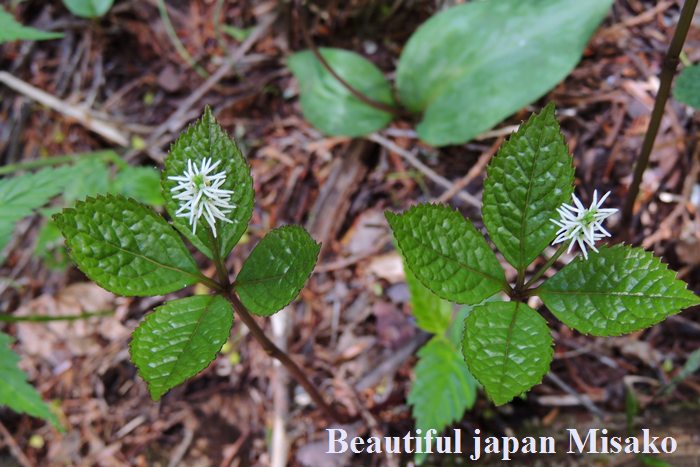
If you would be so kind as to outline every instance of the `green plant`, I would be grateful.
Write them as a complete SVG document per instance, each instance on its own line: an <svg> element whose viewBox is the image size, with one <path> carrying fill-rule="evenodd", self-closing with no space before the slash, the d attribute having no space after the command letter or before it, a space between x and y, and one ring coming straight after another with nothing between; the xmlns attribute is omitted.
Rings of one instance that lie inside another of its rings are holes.
<svg viewBox="0 0 700 467"><path fill-rule="evenodd" d="M576 65L588 40L609 10L612 0L592 0L584 2L576 0L490 0L469 2L436 14L417 29L401 53L396 74L396 96L404 110L394 101L389 83L372 63L353 52L328 48L317 50L305 31L309 50L296 53L289 58L289 67L300 82L302 112L312 125L330 135L360 136L381 129L395 117L408 113L422 116L416 130L423 141L436 146L465 142L542 96L566 76Z"/></svg>
<svg viewBox="0 0 700 467"><path fill-rule="evenodd" d="M86 18L97 18L106 14L112 6L115 0L63 0L64 6L75 15Z"/></svg>
<svg viewBox="0 0 700 467"><path fill-rule="evenodd" d="M234 142L216 122L210 110L206 109L202 118L186 130L171 147L161 179L162 192L172 224L148 207L131 198L110 195L87 198L53 217L66 239L71 258L87 276L106 289L119 295L148 296L172 293L196 283L202 283L214 293L170 300L146 316L134 333L130 345L131 355L141 377L147 382L151 396L157 400L170 389L198 373L210 363L230 335L234 311L270 355L280 360L320 407L332 418L338 418L300 368L268 339L251 315L270 316L290 303L298 294L314 268L320 247L302 227L292 225L271 230L254 248L232 282L224 261L245 232L253 212L254 194L250 168ZM182 236L214 263L217 278L206 277L188 250Z"/></svg>
<svg viewBox="0 0 700 467"><path fill-rule="evenodd" d="M38 257L46 261L49 266L58 268L66 265L62 236L49 217L63 207L79 199L100 193L112 193L130 196L155 207L164 204L159 189L159 174L154 168L129 166L112 150L64 156L59 156L6 166L0 169L0 175L37 168L43 168L35 173L25 173L16 177L0 179L0 264L4 261L3 251L10 239L16 222L38 211L44 218L42 227L37 239L35 250ZM58 206L45 207L49 201L60 196ZM45 167L52 164L57 167Z"/></svg>
<svg viewBox="0 0 700 467"><path fill-rule="evenodd" d="M19 356L11 350L12 337L0 331L0 405L5 405L18 412L24 413L50 421L57 428L61 430L61 426L57 418L43 401L36 389L26 382L26 374L17 367Z"/></svg>
<svg viewBox="0 0 700 467"><path fill-rule="evenodd" d="M33 28L24 26L15 20L15 18L0 5L0 44L17 40L46 40L55 39L63 37L63 33L47 32Z"/></svg>
<svg viewBox="0 0 700 467"><path fill-rule="evenodd" d="M459 420L465 411L472 408L476 400L477 383L469 371L465 362L459 355L463 323L470 310L470 307L463 307L453 318L453 307L451 303L441 299L418 281L408 268L404 267L405 275L411 298L411 309L419 328L434 335L417 351L418 361L407 401L410 406L418 429L425 433L431 428L440 432L451 423ZM420 464L425 460L426 454L416 454L416 461Z"/></svg>
<svg viewBox="0 0 700 467"><path fill-rule="evenodd" d="M554 105L549 105L538 115L533 115L501 148L489 165L484 188L482 212L485 226L493 243L517 272L516 284L509 284L498 259L483 236L469 221L445 205L420 204L401 214L385 213L407 266L421 283L443 299L475 306L464 322L462 353L470 371L497 405L504 404L537 384L548 370L552 359L552 340L546 320L525 303L530 296L539 296L551 313L568 326L583 333L599 336L613 336L644 329L700 301L660 260L642 249L623 245L596 248L595 243L610 234L602 227L604 219L617 210L601 208L605 196L599 200L594 193L592 206L586 209L574 195L575 206L565 204L573 192L574 168L554 113ZM561 254L578 244L584 255L571 262L553 276L535 285ZM527 279L528 268L551 241L561 244L556 253ZM499 292L511 297L508 302L483 302Z"/></svg>
<svg viewBox="0 0 700 467"><path fill-rule="evenodd" d="M694 65L685 67L677 77L676 84L674 92L674 96L678 101L696 109L700 109L700 67L699 63Z"/></svg>

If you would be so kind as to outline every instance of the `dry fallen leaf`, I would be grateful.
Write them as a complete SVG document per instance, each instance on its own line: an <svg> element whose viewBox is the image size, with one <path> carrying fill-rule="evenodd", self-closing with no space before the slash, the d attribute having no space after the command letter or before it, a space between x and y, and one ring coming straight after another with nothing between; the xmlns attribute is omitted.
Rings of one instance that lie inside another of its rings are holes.
<svg viewBox="0 0 700 467"><path fill-rule="evenodd" d="M95 354L105 347L105 342L128 338L129 330L122 323L127 310L122 300L93 283L77 283L69 286L54 295L46 294L31 301L17 310L14 316L70 316L88 312L113 311L110 315L70 321L30 322L21 322L17 324L17 337L25 354L41 357L55 367L69 360L73 357Z"/></svg>

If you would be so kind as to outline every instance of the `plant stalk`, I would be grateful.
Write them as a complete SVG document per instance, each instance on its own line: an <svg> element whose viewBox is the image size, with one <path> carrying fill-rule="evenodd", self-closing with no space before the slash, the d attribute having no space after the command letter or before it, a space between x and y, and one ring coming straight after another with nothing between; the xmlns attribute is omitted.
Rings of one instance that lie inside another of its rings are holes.
<svg viewBox="0 0 700 467"><path fill-rule="evenodd" d="M648 166L650 157L663 115L666 103L670 94L671 86L679 61L679 57L689 29L698 0L686 0L682 8L677 26L662 64L659 89L655 101L649 124L642 146L639 158L636 163L632 182L630 186L622 213L621 225L631 226L631 220L634 204L638 194L643 174Z"/></svg>
<svg viewBox="0 0 700 467"><path fill-rule="evenodd" d="M321 410L332 420L340 423L347 419L334 410L325 400L319 391L302 370L287 353L282 350L269 339L234 291L220 254L219 241L212 235L213 244L215 249L213 255L219 281L217 291L231 303L238 316L248 328L253 336L269 356L278 360L297 381Z"/></svg>
<svg viewBox="0 0 700 467"><path fill-rule="evenodd" d="M563 254L567 247L564 242L558 249L553 256L549 258L545 264L540 267L530 279L524 284L523 289L526 290L544 274L556 261L559 257Z"/></svg>
<svg viewBox="0 0 700 467"><path fill-rule="evenodd" d="M234 292L230 292L224 296L229 300L237 314L269 356L278 360L304 389L314 402L326 415L330 419L340 423L347 420L347 417L341 416L332 406L328 404L315 386L307 377L304 371L295 363L293 359L278 347L269 339L250 313L241 302Z"/></svg>
<svg viewBox="0 0 700 467"><path fill-rule="evenodd" d="M397 117L408 117L407 113L396 107L376 100L371 98L351 85L334 70L320 52L312 39L304 18L302 2L298 0L295 3L295 12L301 31L303 39L307 47L327 72L345 88L349 92L356 98L365 104L378 110L389 113Z"/></svg>

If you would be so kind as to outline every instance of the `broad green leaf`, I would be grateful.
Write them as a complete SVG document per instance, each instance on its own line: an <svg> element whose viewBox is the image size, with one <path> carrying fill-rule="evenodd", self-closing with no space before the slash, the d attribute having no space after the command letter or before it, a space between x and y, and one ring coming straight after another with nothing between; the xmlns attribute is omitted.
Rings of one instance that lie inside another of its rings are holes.
<svg viewBox="0 0 700 467"><path fill-rule="evenodd" d="M63 0L64 5L75 15L86 18L97 18L102 16L108 12L112 5L114 0Z"/></svg>
<svg viewBox="0 0 700 467"><path fill-rule="evenodd" d="M214 172L226 171L226 181L220 188L233 191L230 201L235 207L227 216L231 223L217 221L217 242L219 246L219 257L226 258L245 231L252 215L254 198L253 184L249 166L235 143L219 125L212 114L211 110L207 106L201 119L189 127L172 146L165 160L165 169L162 174L161 183L166 208L173 221L174 226L208 257L213 258L212 249L213 240L210 228L203 216L198 221L196 235L192 233L193 229L187 218L175 216L181 202L172 198L171 190L177 185L177 181L169 180L169 176L180 176L184 174L189 160L199 167L205 158L211 158L214 162L221 161Z"/></svg>
<svg viewBox="0 0 700 467"><path fill-rule="evenodd" d="M157 400L169 390L193 376L208 366L226 341L229 336L233 321L233 309L227 300L217 295L199 295L172 301L156 309L143 320L134 332L130 347L132 360L137 367L139 374L148 384L149 391L153 399Z"/></svg>
<svg viewBox="0 0 700 467"><path fill-rule="evenodd" d="M0 44L17 40L46 40L55 39L63 37L63 33L47 32L30 27L26 27L16 21L13 15L8 12L0 5Z"/></svg>
<svg viewBox="0 0 700 467"><path fill-rule="evenodd" d="M452 316L452 304L449 302L440 298L418 280L408 267L404 267L405 276L411 299L411 311L416 320L418 327L428 332L435 334L440 334L445 332L450 324Z"/></svg>
<svg viewBox="0 0 700 467"><path fill-rule="evenodd" d="M160 187L160 174L158 170L150 167L136 167L128 166L119 170L112 182L112 186L111 191L115 192L153 206L162 206L164 202Z"/></svg>
<svg viewBox="0 0 700 467"><path fill-rule="evenodd" d="M34 387L27 383L25 373L18 368L19 356L11 350L10 345L13 339L7 334L0 332L0 405L4 405L19 413L25 413L49 421L58 429L62 430L61 425Z"/></svg>
<svg viewBox="0 0 700 467"><path fill-rule="evenodd" d="M282 309L295 299L308 279L316 263L320 247L302 227L291 225L272 230L257 244L246 260L237 277L234 286L243 304L253 313L260 316L269 316Z"/></svg>
<svg viewBox="0 0 700 467"><path fill-rule="evenodd" d="M676 79L676 82L674 92L674 96L678 101L683 103L696 109L700 109L700 64L695 64L695 65L684 68Z"/></svg>
<svg viewBox="0 0 700 467"><path fill-rule="evenodd" d="M179 236L165 220L148 207L132 199L128 199L121 196L108 195L87 199L57 214L54 219L65 238L71 257L88 277L104 288L117 294L131 296L161 295L175 291L199 281L202 276L196 264Z"/></svg>
<svg viewBox="0 0 700 467"><path fill-rule="evenodd" d="M566 76L577 64L590 37L607 13L613 0L492 0L474 1L448 9L430 18L410 38L400 57L397 73L397 86L401 102L410 110L424 113L417 130L423 141L436 146L465 142L542 96Z"/></svg>
<svg viewBox="0 0 700 467"><path fill-rule="evenodd" d="M462 349L465 360L472 374L483 386L488 396L498 405L504 404L538 384L549 369L553 353L553 343L546 321L534 310L522 302L488 302L475 308L465 321L465 330Z"/></svg>
<svg viewBox="0 0 700 467"><path fill-rule="evenodd" d="M524 270L544 249L555 238L557 227L550 219L559 217L556 209L569 199L573 189L574 171L569 153L554 113L554 107L551 103L539 114L533 115L501 148L489 165L484 185L482 213L485 225L492 240L510 263L518 270Z"/></svg>
<svg viewBox="0 0 700 467"><path fill-rule="evenodd" d="M640 248L619 245L612 247L600 247L599 253L591 252L587 261L578 257L538 288L537 293L551 312L566 325L583 333L599 336L613 336L644 329L686 308L700 303L698 296L688 290L684 282L676 279L676 273L667 269L666 265L650 253Z"/></svg>
<svg viewBox="0 0 700 467"><path fill-rule="evenodd" d="M16 222L29 215L42 206L55 196L61 193L69 180L70 170L64 167L56 169L50 168L31 174L26 174L11 178L0 179L0 264L4 259L2 251L10 239Z"/></svg>
<svg viewBox="0 0 700 467"><path fill-rule="evenodd" d="M386 216L403 257L411 271L423 284L440 297L453 302L465 304L475 304L503 289L506 284L504 273L495 255L480 232L458 212L444 205L422 204L413 207L404 213L398 215L387 211Z"/></svg>
<svg viewBox="0 0 700 467"><path fill-rule="evenodd" d="M356 97L323 67L311 51L306 50L292 55L288 60L288 66L300 83L300 102L302 111L306 119L325 134L355 137L365 135L385 127L392 119L392 115L365 104ZM356 53L346 50L330 48L321 48L320 52L333 70L354 88L373 100L390 105L394 104L390 85L379 69L369 61Z"/></svg>
<svg viewBox="0 0 700 467"><path fill-rule="evenodd" d="M468 370L464 360L460 357L459 349L442 336L435 336L418 351L418 362L415 368L415 377L407 401L412 407L412 414L416 421L416 428L421 429L424 434L430 429L434 429L441 433L446 426L461 419L465 411L473 407L476 399L476 382Z"/></svg>

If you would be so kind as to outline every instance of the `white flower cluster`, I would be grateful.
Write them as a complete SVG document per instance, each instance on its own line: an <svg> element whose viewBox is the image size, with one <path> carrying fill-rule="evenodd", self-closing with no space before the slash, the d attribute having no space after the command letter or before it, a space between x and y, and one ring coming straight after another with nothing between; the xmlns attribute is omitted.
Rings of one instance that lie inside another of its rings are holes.
<svg viewBox="0 0 700 467"><path fill-rule="evenodd" d="M552 219L550 220L560 228L552 245L571 240L567 252L571 251L576 242L587 260L588 258L586 246L597 252L595 242L611 235L602 225L603 221L618 210L613 208L600 208L610 194L608 191L599 201L596 189L593 195L592 205L586 209L576 195L572 194L574 205L564 204L556 210L560 215L560 220Z"/></svg>
<svg viewBox="0 0 700 467"><path fill-rule="evenodd" d="M181 203L174 216L188 218L191 225L193 234L195 234L198 221L203 216L211 228L213 235L217 237L216 224L216 219L229 223L233 222L225 216L236 206L229 201L233 191L220 188L225 183L226 171L211 174L222 161L212 162L211 158L204 158L199 167L188 159L186 171L180 176L169 176L168 179L179 182L171 189L172 197Z"/></svg>

